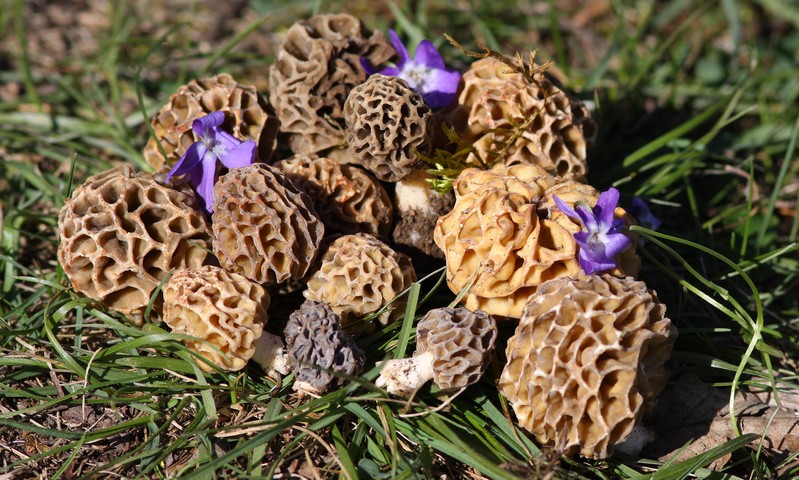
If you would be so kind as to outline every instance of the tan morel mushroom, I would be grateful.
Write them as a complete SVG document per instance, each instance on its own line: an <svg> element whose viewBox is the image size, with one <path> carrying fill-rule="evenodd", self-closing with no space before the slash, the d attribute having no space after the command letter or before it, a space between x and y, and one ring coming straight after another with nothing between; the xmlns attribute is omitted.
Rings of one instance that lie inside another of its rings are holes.
<svg viewBox="0 0 799 480"><path fill-rule="evenodd" d="M592 187L576 182L559 183L540 166L525 164L508 167L500 164L488 171L473 169L464 170L453 183L457 203L452 211L439 219L434 234L435 243L445 252L447 264L447 281L452 291L456 293L471 285L463 300L469 310L481 309L493 315L519 318L526 300L541 283L551 279L578 274L581 270L577 259L578 247L573 235L581 229L580 225L555 208L551 197L555 194L571 206L578 201L594 206L600 194ZM623 254L630 256L629 261L619 261L620 266L609 273L635 275L639 271L634 242L632 248ZM629 222L635 221L622 208L616 208L615 216Z"/></svg>
<svg viewBox="0 0 799 480"><path fill-rule="evenodd" d="M365 360L364 352L358 348L352 337L341 329L340 316L333 312L326 303L306 300L298 310L291 314L284 330L288 353L295 376L294 390L306 393L320 394L326 391L338 378L330 370L351 376L359 375Z"/></svg>
<svg viewBox="0 0 799 480"><path fill-rule="evenodd" d="M346 138L352 161L361 165L375 174L382 181L396 182L411 173L420 161L416 152L424 153L430 150L432 138L433 112L425 103L420 93L410 88L405 80L397 77L374 74L364 83L352 89L344 106L344 116L346 124Z"/></svg>
<svg viewBox="0 0 799 480"><path fill-rule="evenodd" d="M315 208L325 225L327 234L337 233L350 234L362 232L377 236L387 236L392 222L392 205L387 193L380 183L369 174L356 167L342 164L330 158L319 158L313 159L305 155L296 155L288 159L277 162L274 166L285 173L292 183L307 193L314 201Z"/></svg>
<svg viewBox="0 0 799 480"><path fill-rule="evenodd" d="M431 257L443 259L445 255L434 242L433 235L436 223L439 217L451 211L455 203L455 197L453 193L441 194L432 189L428 180L433 177L424 170L417 170L395 184L395 192L394 199L396 220L392 235L393 242L402 250L412 255L420 252Z"/></svg>
<svg viewBox="0 0 799 480"><path fill-rule="evenodd" d="M645 284L630 277L620 278L603 274L587 276L558 278L542 284L535 295L530 297L514 336L510 338L506 351L507 361L499 382L500 390L512 404L520 425L534 434L541 443L554 446L557 451L565 455L579 454L591 458L606 458L612 454L614 445L625 440L646 411L652 408L666 381L665 362L670 355L676 332L654 292L648 292Z"/></svg>
<svg viewBox="0 0 799 480"><path fill-rule="evenodd" d="M216 76L193 80L187 85L181 86L166 105L160 109L151 122L156 137L150 138L144 150L144 155L147 162L157 171L176 162L192 144L199 140L191 128L193 121L215 111L225 112L225 121L222 128L241 141L254 140L258 145L257 158L262 161L269 161L275 148L278 129L277 117L272 108L259 98L257 90L252 86L239 84L229 74L221 74ZM166 160L159 149L155 138L159 139L167 155Z"/></svg>
<svg viewBox="0 0 799 480"><path fill-rule="evenodd" d="M552 174L566 178L583 178L587 172L586 148L592 144L596 133L596 126L582 102L569 96L543 75L538 76L536 81L527 81L522 74L510 72L508 66L495 58L486 58L473 63L463 76L463 86L456 103L441 114L444 122L454 127L459 136L473 143L481 158L490 165L499 162L509 165L520 164L535 164L543 167Z"/></svg>
<svg viewBox="0 0 799 480"><path fill-rule="evenodd" d="M207 265L198 269L189 269L176 272L164 286L164 321L176 333L188 335L197 338L185 342L190 350L195 351L221 369L227 371L242 370L254 353L256 340L263 334L263 327L267 320L267 311L270 301L269 296L262 287L243 276L211 265ZM197 362L202 370L209 372L214 370L212 366L204 362Z"/></svg>
<svg viewBox="0 0 799 480"><path fill-rule="evenodd" d="M324 234L324 226L307 196L296 188L281 171L269 165L256 163L246 167L233 169L219 178L214 187L214 211L212 215L214 242L214 251L222 267L241 274L260 284L271 285L303 278L316 257Z"/></svg>
<svg viewBox="0 0 799 480"><path fill-rule="evenodd" d="M177 190L158 184L149 173L137 172L130 166L125 165L94 175L76 189L59 212L59 230L61 242L58 249L58 257L75 290L102 303L111 309L125 314L134 324L141 325L144 321L143 314L155 289L172 269L196 268L203 265L211 245L211 230L191 190ZM156 311L160 311L161 299L159 294L154 303Z"/></svg>
<svg viewBox="0 0 799 480"><path fill-rule="evenodd" d="M406 255L397 252L367 233L339 237L332 243L322 258L320 268L309 278L304 295L306 299L326 302L334 312L341 316L342 326L349 332L354 334L373 331L375 327L374 321L365 321L361 318L376 312L392 302L390 306L375 319L384 325L396 320L402 316L405 304L405 297L392 301L416 280L416 275L410 260Z"/></svg>
<svg viewBox="0 0 799 480"><path fill-rule="evenodd" d="M417 325L417 347L413 358L390 360L385 363L376 382L377 387L385 387L389 393L405 396L409 396L431 378L436 386L445 391L457 390L477 382L486 370L495 345L497 334L496 322L492 316L482 311L472 311L462 308L442 308L429 311Z"/></svg>
<svg viewBox="0 0 799 480"><path fill-rule="evenodd" d="M381 64L393 56L395 51L381 32L368 30L359 19L345 14L319 15L294 24L288 31L284 42L277 54L276 61L270 68L270 102L276 109L280 123L280 131L287 135L286 142L292 152L310 154L324 151L340 145L344 142L343 115L344 103L351 89L365 81L367 76L360 63L362 58L374 65Z"/></svg>

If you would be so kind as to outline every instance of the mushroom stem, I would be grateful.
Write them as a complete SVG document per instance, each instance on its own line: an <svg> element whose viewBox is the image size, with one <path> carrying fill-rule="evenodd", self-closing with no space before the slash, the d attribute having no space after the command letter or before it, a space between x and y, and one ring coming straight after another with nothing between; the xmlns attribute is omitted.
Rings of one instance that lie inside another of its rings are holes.
<svg viewBox="0 0 799 480"><path fill-rule="evenodd" d="M428 351L410 358L389 360L384 363L380 375L376 381L376 386L381 387L385 387L389 393L402 396L409 396L426 382L434 378L433 364L434 356L432 352Z"/></svg>
<svg viewBox="0 0 799 480"><path fill-rule="evenodd" d="M436 213L431 201L431 195L440 195L431 189L430 185L426 180L433 177L424 170L417 170L395 184L396 208L402 212L407 212L414 211L426 213Z"/></svg>
<svg viewBox="0 0 799 480"><path fill-rule="evenodd" d="M262 367L268 376L277 376L277 374L287 375L291 371L289 356L285 353L283 341L279 336L265 332L254 342L255 350L252 359Z"/></svg>

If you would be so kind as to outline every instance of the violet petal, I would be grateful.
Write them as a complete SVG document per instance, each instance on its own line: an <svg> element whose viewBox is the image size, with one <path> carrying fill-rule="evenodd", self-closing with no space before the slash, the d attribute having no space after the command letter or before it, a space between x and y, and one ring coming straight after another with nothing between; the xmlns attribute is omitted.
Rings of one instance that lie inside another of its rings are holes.
<svg viewBox="0 0 799 480"><path fill-rule="evenodd" d="M573 208L572 208L560 199L557 195L553 195L553 200L559 210L568 216L576 220L580 220L580 216L575 212Z"/></svg>
<svg viewBox="0 0 799 480"><path fill-rule="evenodd" d="M209 113L209 114L196 120L192 124L192 129L198 137L205 137L207 129L221 126L225 118L224 112L220 111Z"/></svg>
<svg viewBox="0 0 799 480"><path fill-rule="evenodd" d="M387 76L400 76L400 71L398 68L394 67L387 67L376 73Z"/></svg>
<svg viewBox="0 0 799 480"><path fill-rule="evenodd" d="M604 236L604 247L606 256L611 259L629 248L631 244L631 240L626 235L619 233Z"/></svg>
<svg viewBox="0 0 799 480"><path fill-rule="evenodd" d="M181 176L194 170L200 163L205 152L205 146L200 142L195 142L188 148L167 174L165 179L167 182L174 176Z"/></svg>
<svg viewBox="0 0 799 480"><path fill-rule="evenodd" d="M455 99L460 82L461 76L459 72L452 70L435 69L430 71L425 80L422 94L426 103L432 108L436 109L445 107L451 104Z"/></svg>
<svg viewBox="0 0 799 480"><path fill-rule="evenodd" d="M398 68L402 68L404 64L410 61L410 56L406 48L397 33L393 29L389 29L389 34L393 45L399 56L399 60L396 64Z"/></svg>
<svg viewBox="0 0 799 480"><path fill-rule="evenodd" d="M414 63L438 70L444 70L446 67L442 57L431 41L426 39L421 41L417 47L414 58Z"/></svg>
<svg viewBox="0 0 799 480"><path fill-rule="evenodd" d="M213 190L216 179L216 162L217 158L212 154L208 153L203 157L202 166L202 178L200 184L196 186L197 192L204 201L206 209L209 213L213 212Z"/></svg>
<svg viewBox="0 0 799 480"><path fill-rule="evenodd" d="M615 209L618 205L619 197L619 191L612 187L606 191L601 193L597 202L593 210L596 217L602 229L610 228L613 222Z"/></svg>
<svg viewBox="0 0 799 480"><path fill-rule="evenodd" d="M255 156L256 144L253 140L249 140L227 150L227 154L219 158L224 166L230 169L235 168L239 168L251 165Z"/></svg>

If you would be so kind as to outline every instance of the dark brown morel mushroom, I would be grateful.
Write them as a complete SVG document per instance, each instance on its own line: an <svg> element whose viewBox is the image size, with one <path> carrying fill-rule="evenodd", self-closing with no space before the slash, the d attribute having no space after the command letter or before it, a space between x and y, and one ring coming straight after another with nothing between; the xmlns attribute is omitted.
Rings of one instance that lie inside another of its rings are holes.
<svg viewBox="0 0 799 480"><path fill-rule="evenodd" d="M432 109L425 104L421 94L414 90L401 78L376 74L350 92L344 107L344 113L347 129L347 142L352 161L361 165L375 174L382 181L396 182L411 173L419 162L417 152L425 153L430 151L433 119Z"/></svg>
<svg viewBox="0 0 799 480"><path fill-rule="evenodd" d="M337 379L333 371L352 376L360 374L365 358L363 351L359 349L351 336L342 330L339 315L333 312L326 303L306 300L298 310L291 314L284 331L288 353L295 376L294 390L306 393L317 394L325 392Z"/></svg>
<svg viewBox="0 0 799 480"><path fill-rule="evenodd" d="M343 113L344 103L351 89L365 81L367 76L360 63L362 58L374 65L382 64L396 53L381 32L368 30L359 19L345 14L331 15L318 15L306 20L295 23L288 31L284 42L270 71L270 103L275 107L280 123L280 131L287 135L286 142L292 152L308 154L322 152L344 143Z"/></svg>
<svg viewBox="0 0 799 480"><path fill-rule="evenodd" d="M102 303L111 309L125 314L134 324L140 325L145 321L142 316L154 291L172 269L199 268L204 263L211 244L211 230L193 192L186 189L178 190L158 184L149 173L137 172L130 166L125 165L94 175L76 189L60 211L58 223L61 242L58 249L58 257L75 290ZM161 301L160 294L154 304L156 311L160 311Z"/></svg>
<svg viewBox="0 0 799 480"><path fill-rule="evenodd" d="M218 180L214 188L214 209L213 216L214 251L222 267L241 274L260 284L271 285L303 278L316 257L324 234L324 226L307 196L298 190L282 172L267 164L255 164L245 167L232 169Z"/></svg>
<svg viewBox="0 0 799 480"><path fill-rule="evenodd" d="M441 308L429 311L417 326L417 347L414 356L406 359L390 360L385 363L376 382L377 386L384 387L391 393L404 396L409 396L431 378L439 388L446 391L461 389L478 381L485 371L494 348L497 335L496 323L493 317L482 311L471 312L465 308Z"/></svg>

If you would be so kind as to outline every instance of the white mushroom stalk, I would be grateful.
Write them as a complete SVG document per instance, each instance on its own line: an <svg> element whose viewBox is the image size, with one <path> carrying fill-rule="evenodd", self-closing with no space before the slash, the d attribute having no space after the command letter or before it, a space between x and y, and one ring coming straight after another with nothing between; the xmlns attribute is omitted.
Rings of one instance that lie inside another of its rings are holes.
<svg viewBox="0 0 799 480"><path fill-rule="evenodd" d="M377 379L375 384L379 387L384 388L391 394L407 397L420 388L428 381L434 379L434 373L433 364L435 357L433 353L429 351L410 358L388 360L383 365L380 375Z"/></svg>
<svg viewBox="0 0 799 480"><path fill-rule="evenodd" d="M286 375L291 371L291 364L289 356L286 352L282 339L278 336L270 333L265 332L256 340L254 345L255 349L252 360L262 367L262 368L269 376Z"/></svg>
<svg viewBox="0 0 799 480"><path fill-rule="evenodd" d="M486 369L495 344L497 334L496 323L493 317L482 311L472 312L464 308L442 308L429 311L417 326L417 350L412 358L386 361L376 382L377 387L385 387L389 393L408 397L428 381L432 379L437 387L445 391L459 390L478 381Z"/></svg>

